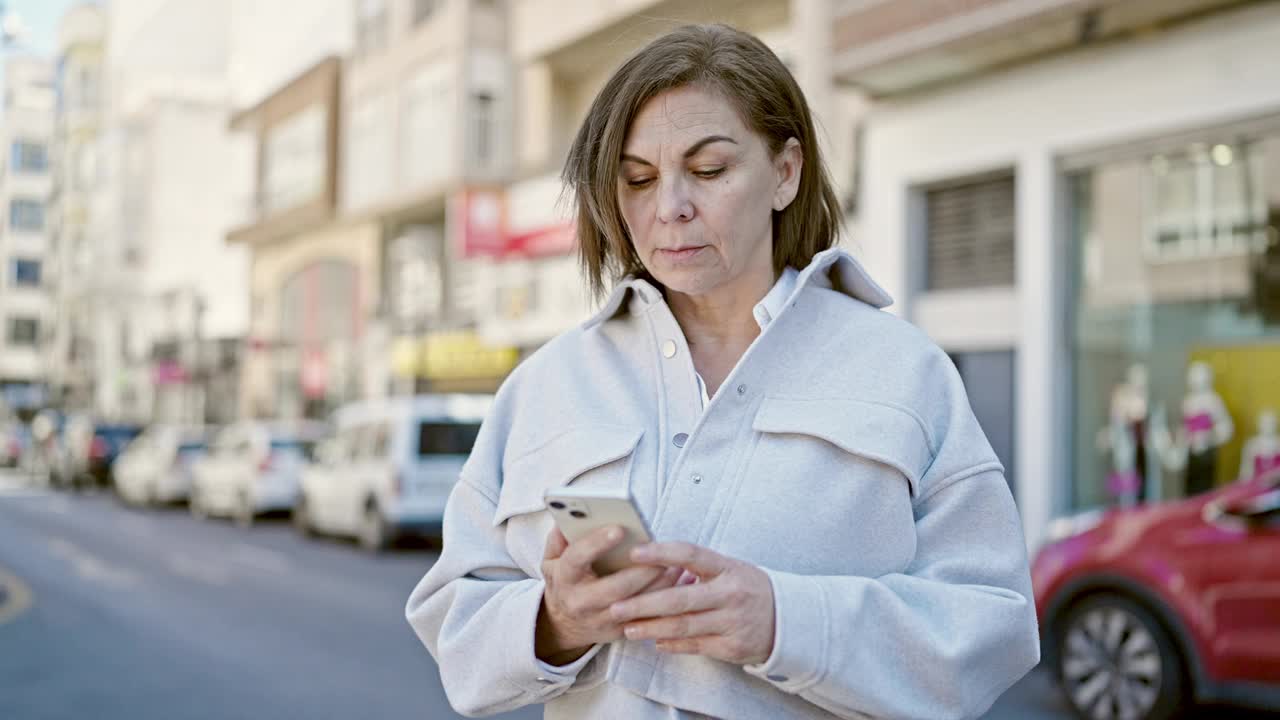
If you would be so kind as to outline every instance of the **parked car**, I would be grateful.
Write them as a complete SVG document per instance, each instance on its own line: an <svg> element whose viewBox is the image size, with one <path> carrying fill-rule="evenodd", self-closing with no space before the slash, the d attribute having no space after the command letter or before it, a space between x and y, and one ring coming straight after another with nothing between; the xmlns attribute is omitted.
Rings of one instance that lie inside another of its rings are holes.
<svg viewBox="0 0 1280 720"><path fill-rule="evenodd" d="M208 452L193 463L189 505L192 513L199 517L212 515L233 517L240 525L250 525L258 515L266 512L291 510L296 500L302 468L311 455L316 441L324 436L325 426L314 423L271 423L248 421L225 427L217 436Z"/></svg>
<svg viewBox="0 0 1280 720"><path fill-rule="evenodd" d="M75 488L112 485L111 467L124 447L141 433L143 428L140 424L113 422L96 422L86 415L71 415L66 418L58 433L54 460L51 470L51 481L54 486Z"/></svg>
<svg viewBox="0 0 1280 720"><path fill-rule="evenodd" d="M125 447L112 468L117 492L125 501L137 504L166 504L188 500L192 482L192 467L196 459L205 453L208 445L208 430L200 427L186 427L171 425L152 425Z"/></svg>
<svg viewBox="0 0 1280 720"><path fill-rule="evenodd" d="M1048 544L1037 554L1032 571L1046 666L1051 668L1072 708L1083 718L1125 718L1162 720L1198 702L1280 708L1280 474L1271 473L1194 498L1121 510L1097 511L1054 521Z"/></svg>
<svg viewBox="0 0 1280 720"><path fill-rule="evenodd" d="M15 468L19 467L23 454L30 441L30 433L23 424L15 421L6 423L0 431L0 466L8 468Z"/></svg>
<svg viewBox="0 0 1280 720"><path fill-rule="evenodd" d="M334 415L335 436L325 443L303 475L301 496L293 514L299 530L355 537L367 549L377 552L402 533L439 534L445 504L476 438L480 424L493 401L490 395L434 395L371 401L345 406Z"/></svg>

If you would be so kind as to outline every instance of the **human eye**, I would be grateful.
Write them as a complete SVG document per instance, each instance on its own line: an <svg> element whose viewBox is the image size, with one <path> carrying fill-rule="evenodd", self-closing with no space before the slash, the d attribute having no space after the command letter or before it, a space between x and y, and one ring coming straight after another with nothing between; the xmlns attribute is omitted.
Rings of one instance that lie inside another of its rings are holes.
<svg viewBox="0 0 1280 720"><path fill-rule="evenodd" d="M627 178L626 182L629 187L637 189L642 189L652 184L653 178L649 177L637 177L635 178Z"/></svg>
<svg viewBox="0 0 1280 720"><path fill-rule="evenodd" d="M724 167L718 167L714 168L710 168L700 169L693 171L694 175L700 178L707 179L711 179L717 177L723 173L725 169Z"/></svg>

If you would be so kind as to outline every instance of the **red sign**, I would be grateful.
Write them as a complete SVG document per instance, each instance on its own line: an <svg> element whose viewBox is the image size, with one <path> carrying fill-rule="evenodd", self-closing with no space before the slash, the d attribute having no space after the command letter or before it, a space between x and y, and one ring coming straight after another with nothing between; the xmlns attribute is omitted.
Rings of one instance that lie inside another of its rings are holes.
<svg viewBox="0 0 1280 720"><path fill-rule="evenodd" d="M496 190L465 190L455 198L455 208L461 225L460 230L463 256L469 258L481 256L499 256L503 254L506 242L505 233L505 211L503 194Z"/></svg>
<svg viewBox="0 0 1280 720"><path fill-rule="evenodd" d="M189 374L184 366L174 361L163 361L158 363L153 367L152 376L153 385L161 386L183 384L189 381Z"/></svg>
<svg viewBox="0 0 1280 720"><path fill-rule="evenodd" d="M534 258L568 254L574 251L576 244L575 226L568 221L517 232L508 229L504 194L498 190L464 190L454 197L453 211L457 221L457 232L463 256L467 258L488 257L500 259L509 258Z"/></svg>
<svg viewBox="0 0 1280 720"><path fill-rule="evenodd" d="M574 225L569 222L536 229L532 231L508 236L504 255L531 257L542 257L567 254L573 252L576 246L576 234Z"/></svg>

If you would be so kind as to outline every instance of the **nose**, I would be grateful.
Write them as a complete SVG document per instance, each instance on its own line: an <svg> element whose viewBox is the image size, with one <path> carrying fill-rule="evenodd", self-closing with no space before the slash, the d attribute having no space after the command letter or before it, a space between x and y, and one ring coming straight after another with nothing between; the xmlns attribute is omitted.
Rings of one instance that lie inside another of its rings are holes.
<svg viewBox="0 0 1280 720"><path fill-rule="evenodd" d="M658 220L663 223L686 222L694 218L694 207L689 197L687 185L680 176L673 179L661 182L658 189L659 194L657 212Z"/></svg>

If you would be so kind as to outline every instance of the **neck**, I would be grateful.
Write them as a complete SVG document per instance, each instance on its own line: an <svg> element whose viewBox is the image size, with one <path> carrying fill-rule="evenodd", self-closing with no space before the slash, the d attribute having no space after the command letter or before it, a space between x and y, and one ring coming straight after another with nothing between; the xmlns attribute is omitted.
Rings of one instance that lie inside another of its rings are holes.
<svg viewBox="0 0 1280 720"><path fill-rule="evenodd" d="M757 276L741 278L739 282L707 294L690 295L668 290L667 300L672 312L684 333L692 351L730 349L739 346L743 349L760 334L760 328L753 315L753 308L765 297L777 279L771 271Z"/></svg>

